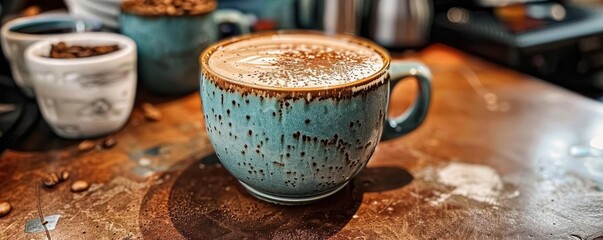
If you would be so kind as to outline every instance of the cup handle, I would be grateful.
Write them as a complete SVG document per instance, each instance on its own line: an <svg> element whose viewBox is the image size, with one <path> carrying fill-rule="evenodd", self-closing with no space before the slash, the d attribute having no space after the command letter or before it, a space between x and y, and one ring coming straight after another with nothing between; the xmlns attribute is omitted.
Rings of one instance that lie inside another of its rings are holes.
<svg viewBox="0 0 603 240"><path fill-rule="evenodd" d="M247 16L241 12L237 10L233 9L217 9L213 14L214 19L216 26L223 22L232 22L236 24L241 32L241 34L246 34L250 32L251 22Z"/></svg>
<svg viewBox="0 0 603 240"><path fill-rule="evenodd" d="M398 116L391 118L386 116L385 119L384 129L381 140L387 140L399 137L417 128L424 120L429 108L431 96L431 73L425 65L417 62L404 62L402 63L392 63L390 69L390 77L391 81L390 86L390 95L396 84L407 77L412 76L418 81L419 92L415 101L405 112ZM388 107L389 105L389 98L388 100Z"/></svg>

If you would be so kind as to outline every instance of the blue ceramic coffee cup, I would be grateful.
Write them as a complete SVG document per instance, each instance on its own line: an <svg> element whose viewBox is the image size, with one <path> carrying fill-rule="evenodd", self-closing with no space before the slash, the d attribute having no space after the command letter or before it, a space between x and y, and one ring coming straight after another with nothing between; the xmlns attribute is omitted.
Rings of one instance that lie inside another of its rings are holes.
<svg viewBox="0 0 603 240"><path fill-rule="evenodd" d="M201 51L218 39L218 31L217 22L223 21L224 14L220 11L215 11L200 15L182 16L144 16L122 10L120 18L120 29L123 34L131 38L136 42L138 50L138 73L141 83L152 92L160 94L179 94L191 92L197 90L199 86L199 67L197 59ZM241 31L245 32L249 28L242 21L246 20L241 17L235 18L230 17L228 20L236 19L241 26ZM231 16L235 13L231 10L226 14Z"/></svg>
<svg viewBox="0 0 603 240"><path fill-rule="evenodd" d="M427 113L431 95L430 74L428 68L418 62L407 62L390 69L390 58L385 50L370 41L350 36L329 36L315 32L295 31L291 32L263 33L244 36L220 42L204 51L200 57L201 73L201 97L207 133L214 149L221 162L230 173L235 176L250 193L260 199L279 204L304 204L330 196L342 188L365 167L380 140L401 136L413 130L422 123ZM229 45L262 37L269 40L288 34L310 38L321 38L321 42L350 43L377 53L383 65L371 75L343 84L326 87L292 88L260 85L234 80L216 71L209 64L213 54ZM403 78L413 76L417 79L420 91L415 102L406 113L394 118L387 117L390 89Z"/></svg>

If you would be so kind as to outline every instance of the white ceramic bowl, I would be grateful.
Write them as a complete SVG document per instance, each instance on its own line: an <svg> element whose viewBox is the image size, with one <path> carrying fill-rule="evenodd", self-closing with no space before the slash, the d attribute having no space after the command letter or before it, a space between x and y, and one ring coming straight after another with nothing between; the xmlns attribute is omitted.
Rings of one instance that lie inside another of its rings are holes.
<svg viewBox="0 0 603 240"><path fill-rule="evenodd" d="M37 42L28 47L25 52L25 58L32 78L37 100L43 116L56 134L66 138L86 138L109 134L118 130L125 124L131 112L134 102L136 86L136 47L134 42L129 38L122 35L111 33L79 33L77 34L67 34ZM61 41L68 45L95 46L117 44L120 49L115 52L103 55L84 58L66 59L59 59L47 58L52 45Z"/></svg>

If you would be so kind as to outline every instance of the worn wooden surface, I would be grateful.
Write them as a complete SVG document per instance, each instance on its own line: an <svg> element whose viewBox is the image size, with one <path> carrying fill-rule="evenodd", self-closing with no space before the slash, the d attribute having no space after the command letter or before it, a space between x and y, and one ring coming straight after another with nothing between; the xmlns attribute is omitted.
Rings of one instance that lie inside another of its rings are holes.
<svg viewBox="0 0 603 240"><path fill-rule="evenodd" d="M281 207L258 201L245 192L217 161L206 138L198 93L179 98L161 99L139 96L140 100L153 102L163 111L164 119L158 122L145 122L139 109L135 110L128 125L115 135L119 144L110 150L98 149L84 153L77 152L77 142L58 139L43 124L18 148L4 152L0 160L0 200L13 202L14 210L0 220L0 239L45 239L45 233L24 233L25 223L37 217L35 192L41 177L50 172L68 169L72 178L50 190L42 189L40 197L43 214L61 214L56 230L49 231L52 239L240 239L244 238L305 239L478 239L498 238L519 239L603 239L603 183L603 160L602 153L588 145L599 146L597 136L603 136L603 108L601 104L540 81L466 55L443 45L434 45L406 58L417 59L429 64L434 76L433 104L426 121L419 129L404 137L380 143L366 170L341 192L331 198L309 206ZM412 83L394 90L391 113L400 113L409 103L415 91ZM70 183L79 178L93 183L88 191L81 193L69 192ZM470 182L453 182L466 176L450 177L453 168L468 171ZM472 170L485 174L471 175Z"/></svg>

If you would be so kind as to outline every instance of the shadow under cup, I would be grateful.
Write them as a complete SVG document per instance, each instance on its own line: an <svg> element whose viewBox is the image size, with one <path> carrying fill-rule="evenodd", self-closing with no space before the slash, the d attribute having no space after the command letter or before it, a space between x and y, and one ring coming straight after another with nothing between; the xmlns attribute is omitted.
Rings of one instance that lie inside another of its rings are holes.
<svg viewBox="0 0 603 240"><path fill-rule="evenodd" d="M221 162L230 173L235 176L251 194L263 200L281 204L302 204L312 202L329 196L341 189L364 168L381 138L383 130L389 128L385 123L390 88L389 57L383 49L367 41L347 36L336 36L340 40L350 41L375 50L383 60L383 67L375 73L363 79L344 84L326 88L287 88L265 87L243 83L227 79L213 72L209 67L209 58L215 50L227 44L251 38L258 35L250 35L216 44L208 49L201 55L201 96L207 132L215 151ZM429 96L426 103L418 104L423 118L427 108ZM399 136L407 132L398 132ZM320 34L310 32L303 34Z"/></svg>

